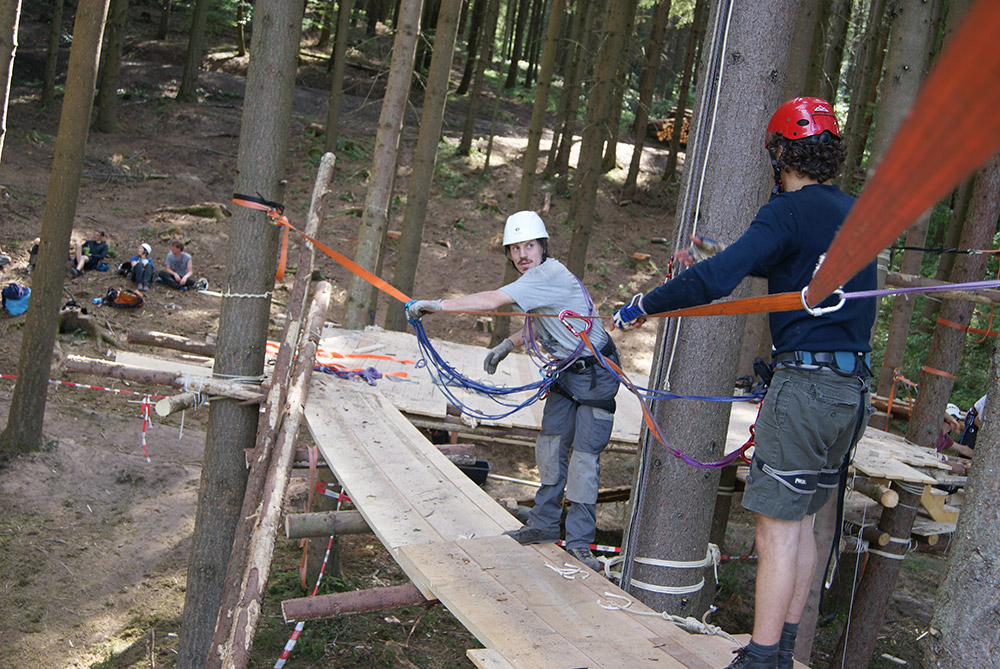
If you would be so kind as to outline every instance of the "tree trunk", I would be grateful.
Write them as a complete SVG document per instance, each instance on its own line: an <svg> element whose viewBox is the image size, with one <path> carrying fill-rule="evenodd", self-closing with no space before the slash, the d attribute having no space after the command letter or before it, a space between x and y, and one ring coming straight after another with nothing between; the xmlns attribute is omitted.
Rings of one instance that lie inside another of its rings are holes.
<svg viewBox="0 0 1000 669"><path fill-rule="evenodd" d="M598 55L596 81L589 94L587 117L581 147L578 167L579 179L571 206L569 220L574 228L566 267L579 278L583 279L586 267L586 254L593 225L597 191L602 171L601 161L611 115L614 83L618 71L619 55L625 40L625 30L630 7L636 0L611 0L606 25L607 32L602 37L602 45Z"/></svg>
<svg viewBox="0 0 1000 669"><path fill-rule="evenodd" d="M484 25L479 39L480 45L471 92L469 96L462 136L456 152L460 155L469 155L474 137L475 127L485 81L485 72L492 59L493 47L499 12L499 0L488 0Z"/></svg>
<svg viewBox="0 0 1000 669"><path fill-rule="evenodd" d="M379 120L370 178L354 259L357 264L371 271L378 266L382 243L388 222L388 211L395 175L397 158L415 57L416 45L423 0L402 0L393 48L393 56ZM358 275L351 278L344 319L346 329L360 329L373 322L374 313L367 313L374 288Z"/></svg>
<svg viewBox="0 0 1000 669"><path fill-rule="evenodd" d="M285 416L274 441L264 447L275 452L265 471L254 471L261 481L257 495L245 498L239 528L228 571L229 585L218 614L218 619L206 665L207 669L235 668L242 669L248 666L255 632L259 622L281 517L281 510L294 459L295 444L306 401L318 344L325 322L331 296L331 285L321 281L316 287L314 298L309 310L308 321L286 398L280 407Z"/></svg>
<svg viewBox="0 0 1000 669"><path fill-rule="evenodd" d="M94 126L95 130L101 132L113 132L118 129L117 114L117 97L120 78L121 59L123 51L129 0L111 0L108 16L104 49L103 65L100 74L99 87L96 96L97 111Z"/></svg>
<svg viewBox="0 0 1000 669"><path fill-rule="evenodd" d="M677 107L675 112L673 130L671 138L666 167L664 171L663 180L669 180L673 179L677 169L677 158L680 147L680 137L687 104L691 80L694 72L695 56L703 36L704 24L703 18L708 12L708 0L696 0L693 19L689 31L685 54L685 58L679 91Z"/></svg>
<svg viewBox="0 0 1000 669"><path fill-rule="evenodd" d="M596 0L592 2L584 2L580 9L583 13L581 22L577 23L576 54L569 80L564 82L565 96L565 105L562 109L557 122L562 124L558 149L551 173L560 176L552 189L557 193L564 194L568 193L569 168L571 150L575 135L581 91L586 74L590 71L593 55L598 48L597 37L600 31L595 28L605 13L607 5L604 0Z"/></svg>
<svg viewBox="0 0 1000 669"><path fill-rule="evenodd" d="M62 30L64 0L54 0L52 11L52 22L50 27L46 59L46 64L41 95L40 104L43 108L51 107L55 98L55 82L58 66L59 46Z"/></svg>
<svg viewBox="0 0 1000 669"><path fill-rule="evenodd" d="M816 28L820 21L822 10L820 5L830 0L803 0L799 5L796 15L796 25L790 47L789 68L784 96L786 99L807 94L806 85L809 75L809 70L816 64L811 60L815 37L821 32Z"/></svg>
<svg viewBox="0 0 1000 669"><path fill-rule="evenodd" d="M464 95L468 90L474 74L477 57L480 35L483 30L483 20L486 8L491 0L474 0L475 3L471 13L469 32L466 48L467 55L462 78L458 87L455 92L456 95Z"/></svg>
<svg viewBox="0 0 1000 669"><path fill-rule="evenodd" d="M81 0L77 7L67 80L42 223L36 270L32 280L32 294L24 325L17 368L17 379L10 405L7 426L0 438L0 450L4 455L35 450L41 447L43 422L51 359L59 323L59 310L66 264L66 251L70 242L93 103L97 68L109 0Z"/></svg>
<svg viewBox="0 0 1000 669"><path fill-rule="evenodd" d="M331 28L333 23L334 11L336 0L327 0L326 6L323 10L320 34L315 45L317 49L321 49L326 46L329 42L331 34Z"/></svg>
<svg viewBox="0 0 1000 669"><path fill-rule="evenodd" d="M867 103L881 76L881 57L887 0L871 0L864 34L854 65L854 72L847 121L841 127L841 134L847 148L843 174L839 177L841 188L847 192L853 192L853 187L856 177L856 169L867 138L866 122L871 122Z"/></svg>
<svg viewBox="0 0 1000 669"><path fill-rule="evenodd" d="M157 39L162 40L167 40L169 29L169 23L172 5L172 0L163 0L163 9L161 13L159 26L157 33ZM62 5L63 0L56 0Z"/></svg>
<svg viewBox="0 0 1000 669"><path fill-rule="evenodd" d="M565 12L566 0L553 0L546 35L539 76L534 98L531 119L529 123L527 145L525 150L521 181L518 192L516 210L521 211L530 209L538 160L541 137L545 122L545 117L558 45L558 40Z"/></svg>
<svg viewBox="0 0 1000 669"><path fill-rule="evenodd" d="M630 76L631 53L630 44L633 38L638 1L632 0L626 7L627 14L622 32L622 47L619 53L619 58L617 70L621 75L615 78L612 93L605 148L601 168L602 174L610 172L617 167L617 147L621 126L621 115L626 87L631 89Z"/></svg>
<svg viewBox="0 0 1000 669"><path fill-rule="evenodd" d="M915 100L927 68L933 34L930 29L931 3L897 3L890 12L892 19L891 33L886 60L886 71L880 91L880 109L871 144L870 173L874 173ZM876 394L886 397L895 383L893 370L902 366L915 300L909 296L899 296L894 299L887 341L881 369L879 370ZM926 243L930 217L927 211L908 229L905 246L920 248ZM916 250L905 250L900 271L905 274L919 274L924 252Z"/></svg>
<svg viewBox="0 0 1000 669"><path fill-rule="evenodd" d="M640 82L633 129L634 139L634 146L629 169L623 189L623 200L632 199L636 189L649 116L649 111L662 51L665 32L671 6L671 0L660 0L656 8L643 70Z"/></svg>
<svg viewBox="0 0 1000 669"><path fill-rule="evenodd" d="M524 83L525 88L530 89L537 76L539 67L539 57L542 46L541 31L547 4L547 0L534 0L531 5L531 15L529 21L528 39L525 46L524 57L526 64Z"/></svg>
<svg viewBox="0 0 1000 669"><path fill-rule="evenodd" d="M245 28L246 16L246 4L244 0L237 0L236 11L236 46L237 56L241 58L246 55L247 51Z"/></svg>
<svg viewBox="0 0 1000 669"><path fill-rule="evenodd" d="M519 61L525 38L525 28L529 11L529 0L519 0L516 19L514 24L513 45L511 52L507 76L503 86L506 89L512 89L516 83L518 73ZM511 17L508 14L507 21L510 22Z"/></svg>
<svg viewBox="0 0 1000 669"><path fill-rule="evenodd" d="M984 422L978 438L965 489L965 497L947 563L947 573L939 589L932 622L930 643L925 646L926 666L955 668L995 666L997 656L998 632L996 614L996 584L1000 582L1000 561L995 559L1000 553L1000 502L997 492L997 482L1000 478L1000 421L990 420ZM1000 339L994 349L988 386L987 415L1000 416L1000 385L997 374L1000 367Z"/></svg>
<svg viewBox="0 0 1000 669"><path fill-rule="evenodd" d="M840 83L840 76L852 4L851 0L834 0L828 22L825 26L825 49L822 70L818 73L820 78L817 95L823 99L830 101L836 99Z"/></svg>
<svg viewBox="0 0 1000 669"><path fill-rule="evenodd" d="M258 406L242 406L230 399L211 403L191 556L188 567L185 599L176 666L199 667L205 663L218 614L223 585L246 486L245 449L255 445L259 413ZM303 8L302 3L279 0L257 0L253 19L254 51L248 69L234 191L256 193L275 200L284 174L284 161L287 155L292 99ZM240 206L234 214L229 239L225 283L228 292L247 296L222 300L214 373L223 377L256 377L262 375L274 274L278 231L263 213ZM247 262L247 258L259 258L263 262Z"/></svg>
<svg viewBox="0 0 1000 669"><path fill-rule="evenodd" d="M794 91L794 95L805 95L814 96L818 95L819 82L822 77L822 69L824 65L824 58L827 51L827 28L836 0L818 0L816 22L812 32L810 48L808 56L808 65L805 72L805 79L801 88Z"/></svg>
<svg viewBox="0 0 1000 669"><path fill-rule="evenodd" d="M189 39L183 67L182 77L176 100L188 102L197 101L197 92L198 74L201 66L204 49L205 32L207 24L207 14L210 0L196 0L192 16L192 21L189 33Z"/></svg>
<svg viewBox="0 0 1000 669"><path fill-rule="evenodd" d="M18 44L18 30L21 7L21 0L0 0L0 60L0 71L3 77L3 89L0 93L0 144L0 157L2 157L5 137L7 129L8 105L14 61Z"/></svg>
<svg viewBox="0 0 1000 669"><path fill-rule="evenodd" d="M335 153L339 136L339 118L343 97L343 85L346 62L346 49L349 36L351 11L353 6L353 0L339 0L337 24L333 50L331 57L332 73L329 97L324 150L331 153Z"/></svg>
<svg viewBox="0 0 1000 669"><path fill-rule="evenodd" d="M975 180L973 176L962 181L955 192L953 210L948 224L948 228L942 243L942 248L957 248L960 242L963 228L968 215L969 206L973 187ZM945 281L951 275L957 254L953 253L944 253L940 259L935 274L935 279ZM927 300L924 312L925 319L932 320L940 310L941 302L937 300Z"/></svg>
<svg viewBox="0 0 1000 669"><path fill-rule="evenodd" d="M729 14L729 2L715 4L708 24L715 26L698 77L700 83L695 110L719 108L716 123L711 112L695 114L695 127L688 142L681 200L675 224L677 239L685 239L706 214L718 222L717 235L727 243L737 238L767 198L769 176L759 159L746 161L748 146L759 152L762 134L772 111L783 101L789 44L796 20L793 0L770 0L751 4L734 2L726 53L722 51L723 28L717 20ZM705 558L719 476L718 470L693 469L665 451L662 445L647 436L643 440L624 552L623 587L656 610L699 617L713 595L712 587L696 587L704 572L692 569L668 569L636 561L640 558L693 562ZM686 394L713 395L732 393L744 317L672 319L659 328L650 387ZM723 456L731 406L701 402L655 402L653 411L667 441L697 460L714 461ZM690 587L689 595L655 592L649 586ZM707 135L713 133L711 153L706 155ZM743 296L746 282L733 295Z"/></svg>
<svg viewBox="0 0 1000 669"><path fill-rule="evenodd" d="M867 667L874 649L886 610L890 602L902 559L906 551L906 544L890 543L878 551L890 555L889 557L869 552L863 576L856 590L848 621L829 666L834 667ZM882 510L877 529L893 538L909 538L917 508L920 504L920 495L900 486L897 481L892 486L899 494L900 503L895 507ZM892 555L901 556L895 559Z"/></svg>
<svg viewBox="0 0 1000 669"><path fill-rule="evenodd" d="M434 46L423 104L419 135L414 153L400 240L393 284L407 295L412 292L419 258L422 236L443 122L450 73L457 34L458 21L462 0L442 0L436 28ZM406 317L401 303L394 301L388 306L385 325L388 330L405 331Z"/></svg>
<svg viewBox="0 0 1000 669"><path fill-rule="evenodd" d="M940 323L936 325L919 383L920 388L907 429L906 438L916 444L932 447L936 444L942 413L950 396L966 338L966 332ZM978 249L991 247L1000 211L1000 156L995 156L977 175L970 207L970 212L961 241L961 247ZM986 255L964 255L957 259L950 280L954 283L982 280L985 274ZM970 302L946 299L941 306L939 318L965 326L969 325L974 305Z"/></svg>

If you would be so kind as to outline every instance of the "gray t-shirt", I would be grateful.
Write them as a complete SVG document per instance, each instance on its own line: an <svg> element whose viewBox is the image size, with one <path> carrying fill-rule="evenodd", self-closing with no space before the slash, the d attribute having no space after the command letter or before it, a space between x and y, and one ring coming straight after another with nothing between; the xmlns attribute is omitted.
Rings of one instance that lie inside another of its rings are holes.
<svg viewBox="0 0 1000 669"><path fill-rule="evenodd" d="M549 257L541 265L531 268L514 282L499 289L514 300L514 307L522 312L557 315L566 309L584 315L596 315L590 308L585 290L576 277L558 260ZM533 322L536 339L541 346L558 360L570 355L581 340L570 332L558 318L534 318ZM600 320L592 319L593 327L588 335L593 346L599 351L607 343L608 337ZM586 320L566 318L576 331L586 328Z"/></svg>
<svg viewBox="0 0 1000 669"><path fill-rule="evenodd" d="M171 250L166 256L165 264L173 271L182 277L187 273L188 263L191 259L191 255L186 252L182 252L180 256L175 255Z"/></svg>

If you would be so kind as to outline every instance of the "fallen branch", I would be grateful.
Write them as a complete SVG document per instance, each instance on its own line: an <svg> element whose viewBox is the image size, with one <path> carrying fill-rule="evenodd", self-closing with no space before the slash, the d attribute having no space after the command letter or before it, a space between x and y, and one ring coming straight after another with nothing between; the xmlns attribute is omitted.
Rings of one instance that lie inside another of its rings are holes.
<svg viewBox="0 0 1000 669"><path fill-rule="evenodd" d="M214 358L215 348L215 343L198 342L183 336L154 331L130 331L127 336L128 343L133 344L153 346L186 352Z"/></svg>
<svg viewBox="0 0 1000 669"><path fill-rule="evenodd" d="M195 377L170 371L152 370L140 367L79 356L71 355L66 358L65 370L69 372L84 373L151 385L162 385L243 400L260 402L265 398L257 386L252 386L210 377Z"/></svg>

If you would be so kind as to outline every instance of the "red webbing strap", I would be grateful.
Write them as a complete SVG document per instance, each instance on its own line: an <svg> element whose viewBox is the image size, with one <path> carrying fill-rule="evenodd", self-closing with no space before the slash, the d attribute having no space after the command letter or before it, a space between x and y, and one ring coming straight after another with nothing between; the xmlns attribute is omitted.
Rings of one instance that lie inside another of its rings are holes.
<svg viewBox="0 0 1000 669"><path fill-rule="evenodd" d="M969 326L964 326L958 323L945 319L939 317L937 320L938 323L949 327L979 334L986 336L997 336L999 332L976 328Z"/></svg>
<svg viewBox="0 0 1000 669"><path fill-rule="evenodd" d="M281 216L278 212L281 220L278 224L285 227L287 240L287 230L295 231L332 259L377 288L404 303L408 302L412 299L396 288L371 272L329 247L294 227L284 216ZM237 194L232 198L234 203L256 209L265 210L273 218L277 218L271 213L274 209L254 198Z"/></svg>
<svg viewBox="0 0 1000 669"><path fill-rule="evenodd" d="M814 307L857 273L917 218L957 183L992 156L1000 146L1000 50L997 46L997 36L1000 31L1000 3L995 0L979 0L970 10L925 82L911 110L880 165L833 241L823 263L809 285L807 303Z"/></svg>
<svg viewBox="0 0 1000 669"><path fill-rule="evenodd" d="M797 291L770 295L731 300L664 312L650 315L650 317L671 317L704 316L735 314L743 314L799 310L803 308L801 296Z"/></svg>

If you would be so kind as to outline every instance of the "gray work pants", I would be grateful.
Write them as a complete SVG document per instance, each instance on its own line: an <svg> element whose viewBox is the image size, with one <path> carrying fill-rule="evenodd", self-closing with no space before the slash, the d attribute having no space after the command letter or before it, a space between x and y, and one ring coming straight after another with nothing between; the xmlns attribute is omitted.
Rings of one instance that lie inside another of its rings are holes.
<svg viewBox="0 0 1000 669"><path fill-rule="evenodd" d="M608 370L598 365L579 372L563 372L556 382L561 390L551 389L545 402L540 433L535 448L541 486L535 496L535 505L529 512L529 526L549 530L558 530L561 517L563 493L571 503L567 516L565 537L567 549L588 547L594 540L596 529L596 506L600 468L600 454L610 440L613 424L613 412L605 408L590 406L580 402L612 400L617 392L618 381Z"/></svg>

